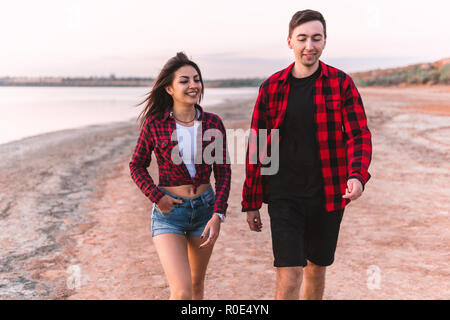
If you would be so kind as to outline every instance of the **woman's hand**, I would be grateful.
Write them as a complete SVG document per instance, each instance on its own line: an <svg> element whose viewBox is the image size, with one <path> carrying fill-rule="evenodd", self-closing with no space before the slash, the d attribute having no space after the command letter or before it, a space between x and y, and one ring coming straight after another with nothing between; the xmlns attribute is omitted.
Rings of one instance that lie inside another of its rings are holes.
<svg viewBox="0 0 450 320"><path fill-rule="evenodd" d="M205 242L200 245L200 248L204 248L209 246L213 246L219 235L220 231L220 227L221 221L219 217L215 214L213 214L212 218L209 220L201 236L202 239L206 237L209 231L209 236Z"/></svg>
<svg viewBox="0 0 450 320"><path fill-rule="evenodd" d="M184 202L180 199L177 199L173 198L168 195L164 195L158 202L156 205L158 209L161 213L166 213L172 210L175 203L181 204Z"/></svg>

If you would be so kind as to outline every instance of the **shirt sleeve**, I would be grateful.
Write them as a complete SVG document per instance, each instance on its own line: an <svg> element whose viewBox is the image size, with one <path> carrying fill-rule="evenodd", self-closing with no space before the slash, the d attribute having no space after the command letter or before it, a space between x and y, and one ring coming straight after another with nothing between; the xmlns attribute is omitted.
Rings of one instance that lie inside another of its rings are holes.
<svg viewBox="0 0 450 320"><path fill-rule="evenodd" d="M152 152L154 148L153 140L148 127L148 121L146 121L143 126L134 151L133 155L129 164L132 179L140 189L152 202L157 203L165 194L156 186L147 169L150 165Z"/></svg>
<svg viewBox="0 0 450 320"><path fill-rule="evenodd" d="M267 129L267 119L266 108L267 106L265 93L262 84L254 107L252 117L249 138L246 153L246 175L242 193L242 210L243 212L260 209L263 201L263 186L261 172L261 165L258 148L259 144L259 134L258 136L259 129Z"/></svg>
<svg viewBox="0 0 450 320"><path fill-rule="evenodd" d="M368 170L371 161L372 153L371 133L367 125L367 120L361 97L353 81L350 76L347 76L344 86L344 97L342 114L343 116L343 121L344 137L346 141L348 172L348 179L352 178L356 178L362 183L363 188L371 176Z"/></svg>
<svg viewBox="0 0 450 320"><path fill-rule="evenodd" d="M231 167L227 147L226 131L224 126L221 120L219 118L218 128L221 132L223 139L223 157L221 163L213 162L213 171L215 179L215 189L216 199L214 205L213 212L222 214L226 215L226 211L228 206L227 202L228 202L229 195L231 182Z"/></svg>

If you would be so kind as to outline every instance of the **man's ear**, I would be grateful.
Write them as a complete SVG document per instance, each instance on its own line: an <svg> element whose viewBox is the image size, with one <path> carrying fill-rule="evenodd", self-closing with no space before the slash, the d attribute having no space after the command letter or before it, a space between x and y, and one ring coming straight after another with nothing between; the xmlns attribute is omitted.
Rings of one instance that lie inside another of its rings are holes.
<svg viewBox="0 0 450 320"><path fill-rule="evenodd" d="M291 44L291 38L289 35L287 39L288 46L290 49L294 49L293 48Z"/></svg>

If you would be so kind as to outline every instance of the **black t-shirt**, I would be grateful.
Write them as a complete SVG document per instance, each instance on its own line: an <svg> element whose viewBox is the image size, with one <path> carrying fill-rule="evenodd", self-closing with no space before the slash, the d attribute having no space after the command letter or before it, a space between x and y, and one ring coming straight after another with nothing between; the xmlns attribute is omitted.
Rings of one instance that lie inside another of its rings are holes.
<svg viewBox="0 0 450 320"><path fill-rule="evenodd" d="M291 74L290 79L290 88L285 118L280 129L280 137L281 135L280 147L279 172L275 175L269 176L268 192L269 200L282 199L297 199L300 197L312 197L322 191L323 187L323 182L316 138L316 127L314 118L315 110L315 106L313 102L313 90L314 84L321 73L320 64L318 70L313 74L305 78L294 78Z"/></svg>

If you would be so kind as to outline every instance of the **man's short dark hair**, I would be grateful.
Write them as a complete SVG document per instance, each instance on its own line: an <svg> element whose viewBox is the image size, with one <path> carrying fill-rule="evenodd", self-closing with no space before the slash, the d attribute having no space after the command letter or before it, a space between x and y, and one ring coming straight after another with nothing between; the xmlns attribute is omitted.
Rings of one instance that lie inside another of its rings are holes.
<svg viewBox="0 0 450 320"><path fill-rule="evenodd" d="M326 30L326 24L325 20L323 16L320 12L312 10L306 9L308 10L304 10L296 12L293 16L289 24L289 37L293 36L292 35L293 30L298 26L304 23L311 21L317 20L321 22L323 26L324 34L325 39L327 37Z"/></svg>

